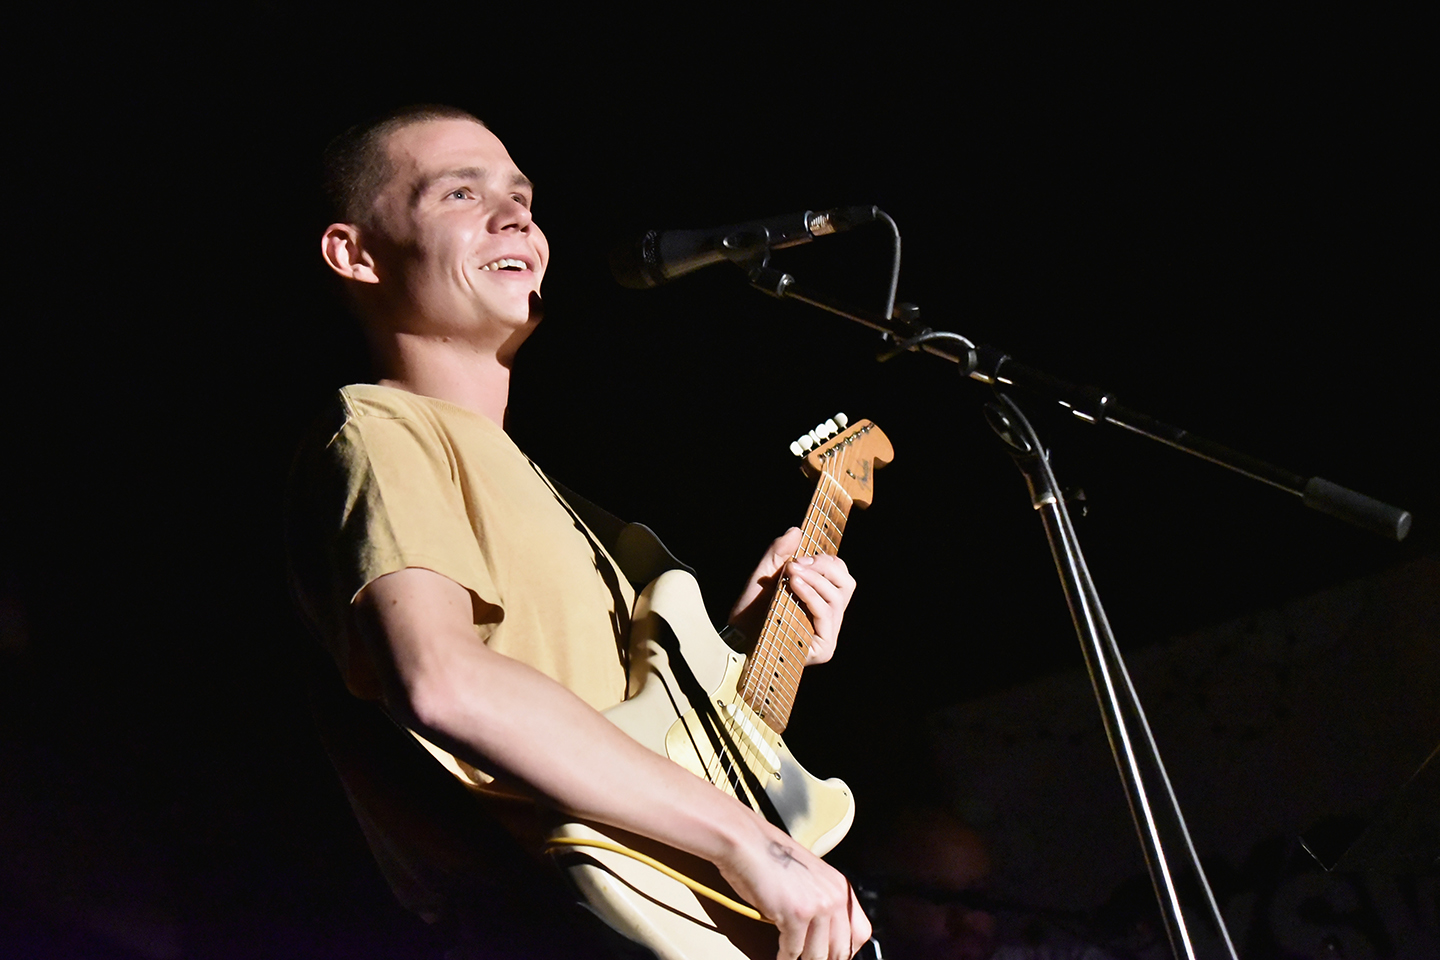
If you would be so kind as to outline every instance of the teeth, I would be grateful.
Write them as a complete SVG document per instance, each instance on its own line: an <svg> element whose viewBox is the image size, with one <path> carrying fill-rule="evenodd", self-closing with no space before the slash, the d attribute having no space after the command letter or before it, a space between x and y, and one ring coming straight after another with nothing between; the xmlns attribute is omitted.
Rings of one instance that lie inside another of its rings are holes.
<svg viewBox="0 0 1440 960"><path fill-rule="evenodd" d="M499 270L509 268L513 268L522 270L527 269L527 265L523 261L512 258L502 258L480 268L485 271Z"/></svg>

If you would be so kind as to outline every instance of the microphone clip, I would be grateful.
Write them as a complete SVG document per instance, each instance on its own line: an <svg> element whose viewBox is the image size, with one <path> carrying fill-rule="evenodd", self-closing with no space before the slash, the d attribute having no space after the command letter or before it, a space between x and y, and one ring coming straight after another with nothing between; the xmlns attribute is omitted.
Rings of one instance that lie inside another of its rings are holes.
<svg viewBox="0 0 1440 960"><path fill-rule="evenodd" d="M725 236L718 245L718 250L726 260L740 267L753 279L756 272L762 270L768 266L773 247L771 238L767 230L748 227Z"/></svg>

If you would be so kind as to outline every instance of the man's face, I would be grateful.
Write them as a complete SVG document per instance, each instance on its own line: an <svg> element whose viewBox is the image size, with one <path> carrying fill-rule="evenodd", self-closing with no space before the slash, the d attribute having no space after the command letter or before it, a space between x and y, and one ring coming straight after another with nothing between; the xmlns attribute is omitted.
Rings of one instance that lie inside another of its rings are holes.
<svg viewBox="0 0 1440 960"><path fill-rule="evenodd" d="M521 173L498 138L485 127L461 118L417 123L393 133L387 144L394 173L377 199L371 225L365 229L369 248L375 257L387 315L406 332L517 344L539 318L534 309L549 254L548 242L531 217L532 185Z"/></svg>
<svg viewBox="0 0 1440 960"><path fill-rule="evenodd" d="M896 888L882 899L880 918L886 955L899 960L985 960L996 950L996 918L991 914L966 907L949 895L977 889L990 871L989 856L979 835L945 814L929 814L901 827L884 854Z"/></svg>

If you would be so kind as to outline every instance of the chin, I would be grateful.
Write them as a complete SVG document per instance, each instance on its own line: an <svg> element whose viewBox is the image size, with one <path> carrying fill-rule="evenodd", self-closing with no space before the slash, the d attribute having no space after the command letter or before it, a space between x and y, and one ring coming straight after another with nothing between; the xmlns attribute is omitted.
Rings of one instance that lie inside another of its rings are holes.
<svg viewBox="0 0 1440 960"><path fill-rule="evenodd" d="M528 326L534 326L543 317L543 307L538 296L533 296L523 302L514 302L505 304L503 308L497 307L492 314L499 324L512 329L516 329Z"/></svg>

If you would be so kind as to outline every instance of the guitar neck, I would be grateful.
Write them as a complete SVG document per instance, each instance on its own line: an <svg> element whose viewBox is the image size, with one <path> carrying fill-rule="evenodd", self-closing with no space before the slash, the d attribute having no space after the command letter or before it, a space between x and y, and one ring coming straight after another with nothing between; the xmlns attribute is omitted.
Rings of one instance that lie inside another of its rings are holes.
<svg viewBox="0 0 1440 960"><path fill-rule="evenodd" d="M773 594L762 634L756 641L740 683L740 691L745 701L770 728L781 734L787 725L814 633L813 624L803 607L782 580ZM821 472L801 529L801 540L795 558L822 554L836 556L853 500L834 474L844 465L842 460L830 459Z"/></svg>

